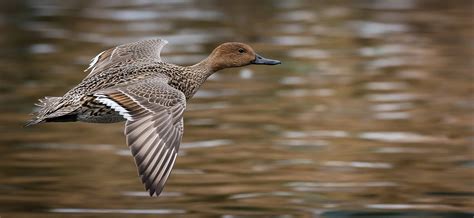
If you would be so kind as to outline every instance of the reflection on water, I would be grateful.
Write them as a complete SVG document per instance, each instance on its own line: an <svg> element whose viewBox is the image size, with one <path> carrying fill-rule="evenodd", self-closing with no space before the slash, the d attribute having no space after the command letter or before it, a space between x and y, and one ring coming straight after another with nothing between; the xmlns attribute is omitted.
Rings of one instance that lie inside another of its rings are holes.
<svg viewBox="0 0 474 218"><path fill-rule="evenodd" d="M142 214L178 217L254 217L259 215L285 217L471 217L474 208L472 143L473 132L472 38L472 1L391 0L387 1L264 1L258 4L253 1L140 0L58 1L0 1L0 76L0 217L60 217L67 215L94 217ZM227 70L212 77L188 105L184 139L175 168L161 198L149 198L137 178L133 161L125 144L121 124L56 123L26 129L22 126L38 97L61 95L85 76L83 72L90 58L109 46L153 36L163 37L171 42L164 50L164 60L179 64L192 64L204 58L214 46L225 41L243 41L252 44L262 55L282 60L283 64L272 68L254 66Z"/></svg>

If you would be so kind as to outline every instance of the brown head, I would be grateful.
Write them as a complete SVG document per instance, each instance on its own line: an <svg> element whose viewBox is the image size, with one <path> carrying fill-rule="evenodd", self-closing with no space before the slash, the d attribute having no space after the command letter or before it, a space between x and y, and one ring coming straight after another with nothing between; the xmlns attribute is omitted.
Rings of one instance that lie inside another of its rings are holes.
<svg viewBox="0 0 474 218"><path fill-rule="evenodd" d="M215 48L207 60L212 71L215 72L222 69L226 68L246 66L246 65L255 64L274 65L282 63L277 60L268 59L261 56L255 53L253 49L248 45L243 43L235 42L227 42L229 43L224 43Z"/></svg>

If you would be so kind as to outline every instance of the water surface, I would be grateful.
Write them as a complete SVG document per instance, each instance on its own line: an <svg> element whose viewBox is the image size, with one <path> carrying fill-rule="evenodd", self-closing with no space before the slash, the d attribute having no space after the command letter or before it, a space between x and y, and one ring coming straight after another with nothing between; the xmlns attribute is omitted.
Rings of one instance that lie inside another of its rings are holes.
<svg viewBox="0 0 474 218"><path fill-rule="evenodd" d="M474 137L472 1L431 1L417 0L363 1L198 1L190 0L168 1L132 0L110 1L103 0L67 1L0 1L0 178L0 216L5 217L128 217L140 215L154 217L304 217L472 217L474 210L474 162L472 152ZM62 95L81 80L90 58L110 46L154 36L165 38L170 42L164 50L164 59L175 64L190 65L202 59L220 42L239 41L250 43L261 55L281 60L284 64L276 66L252 66L224 71L214 75L188 104L185 120L185 134L178 159L163 194L158 198L148 197L140 182L123 136L123 124L54 123L28 128L22 127L38 97Z"/></svg>

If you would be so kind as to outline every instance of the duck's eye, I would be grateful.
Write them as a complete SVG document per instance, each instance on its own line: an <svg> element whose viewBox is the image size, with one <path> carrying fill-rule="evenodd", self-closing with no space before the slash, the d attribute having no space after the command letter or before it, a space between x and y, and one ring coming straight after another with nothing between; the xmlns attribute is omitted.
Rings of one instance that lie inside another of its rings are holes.
<svg viewBox="0 0 474 218"><path fill-rule="evenodd" d="M240 52L238 53L244 53L246 51L242 48L241 47L238 51Z"/></svg>

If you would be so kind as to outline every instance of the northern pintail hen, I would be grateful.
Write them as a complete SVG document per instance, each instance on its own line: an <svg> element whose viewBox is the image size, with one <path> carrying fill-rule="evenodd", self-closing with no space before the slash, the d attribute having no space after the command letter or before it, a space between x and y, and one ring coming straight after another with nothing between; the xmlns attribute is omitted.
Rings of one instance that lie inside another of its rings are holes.
<svg viewBox="0 0 474 218"><path fill-rule="evenodd" d="M36 105L39 107L32 120L27 123L28 126L45 122L72 122L77 121L97 123L109 123L126 121L124 133L126 137L126 141L133 155L142 182L151 196L160 194L175 162L183 133L183 113L186 107L186 101L192 97L209 76L218 71L227 68L244 66L252 64L277 65L281 61L267 59L255 53L253 49L248 45L236 42L223 43L213 50L209 57L192 66L180 66L162 61L160 53L168 41L161 39L150 39L122 45L103 51L93 58L87 70L91 72L76 86L70 90L62 97L45 97Z"/></svg>

